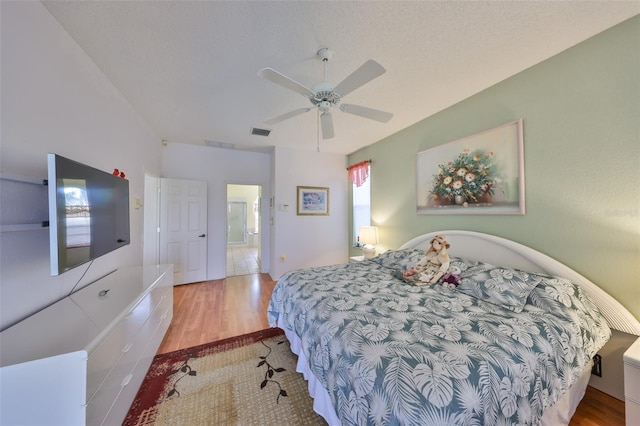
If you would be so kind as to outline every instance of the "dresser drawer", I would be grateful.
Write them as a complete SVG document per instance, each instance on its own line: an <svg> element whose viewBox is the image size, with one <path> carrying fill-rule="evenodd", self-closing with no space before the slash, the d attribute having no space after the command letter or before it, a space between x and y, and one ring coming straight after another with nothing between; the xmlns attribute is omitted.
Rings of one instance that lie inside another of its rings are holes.
<svg viewBox="0 0 640 426"><path fill-rule="evenodd" d="M173 292L173 287L158 287L153 290L150 294L151 300L153 307L152 312L160 305L170 296L172 300Z"/></svg>
<svg viewBox="0 0 640 426"><path fill-rule="evenodd" d="M127 377L142 354L147 344L147 336L140 336L140 339L136 338L122 350L121 356L88 402L87 411L87 425L100 425L107 414L122 388L128 382Z"/></svg>
<svg viewBox="0 0 640 426"><path fill-rule="evenodd" d="M104 421L104 425L121 425L131 405L159 347L171 322L173 310L171 304L168 310L158 312L161 319L160 324L156 323L154 333L141 357L133 368L130 374L129 381L125 386L121 387L121 391Z"/></svg>
<svg viewBox="0 0 640 426"><path fill-rule="evenodd" d="M153 357L169 325L164 323L171 320L172 308L172 297L168 297L169 292L164 298L160 298L161 304L157 306L134 338L123 350L120 357L88 403L87 414L87 424L98 425L102 423L120 393L126 388L135 387L135 393L140 384L136 382L140 374L143 379L149 365L142 371L135 371L136 366L146 351L151 351ZM156 343L153 339L157 337L158 330L166 325L160 336L160 341Z"/></svg>
<svg viewBox="0 0 640 426"><path fill-rule="evenodd" d="M91 399L96 391L123 353L123 352L133 341L135 337L146 322L155 306L152 305L152 299L150 294L142 299L128 314L112 328L104 339L89 355L87 369L87 400Z"/></svg>
<svg viewBox="0 0 640 426"><path fill-rule="evenodd" d="M149 323L156 324L153 326L158 326L158 325L164 317L168 309L171 308L171 315L173 311L173 289L170 289L170 291L166 292L161 299L159 304L155 310L151 314Z"/></svg>

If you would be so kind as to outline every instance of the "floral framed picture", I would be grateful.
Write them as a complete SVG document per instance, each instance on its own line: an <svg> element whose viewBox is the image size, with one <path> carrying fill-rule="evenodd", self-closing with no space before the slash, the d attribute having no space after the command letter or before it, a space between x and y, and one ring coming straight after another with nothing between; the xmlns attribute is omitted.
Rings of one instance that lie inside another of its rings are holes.
<svg viewBox="0 0 640 426"><path fill-rule="evenodd" d="M297 215L329 215L329 188L323 187L297 186Z"/></svg>
<svg viewBox="0 0 640 426"><path fill-rule="evenodd" d="M517 120L419 152L416 156L416 213L421 214L510 214L521 215L525 214L525 200L523 142L523 119Z"/></svg>

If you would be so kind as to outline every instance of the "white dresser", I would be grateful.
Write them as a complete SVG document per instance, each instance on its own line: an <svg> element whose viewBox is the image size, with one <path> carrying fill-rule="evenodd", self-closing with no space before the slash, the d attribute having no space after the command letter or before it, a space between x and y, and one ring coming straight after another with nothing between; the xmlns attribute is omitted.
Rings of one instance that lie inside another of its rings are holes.
<svg viewBox="0 0 640 426"><path fill-rule="evenodd" d="M0 425L120 425L130 406L172 319L173 313L173 267L168 265L122 268L80 290L0 333Z"/></svg>
<svg viewBox="0 0 640 426"><path fill-rule="evenodd" d="M637 425L640 418L640 337L627 350L623 355L624 365L625 412L626 422L627 425Z"/></svg>

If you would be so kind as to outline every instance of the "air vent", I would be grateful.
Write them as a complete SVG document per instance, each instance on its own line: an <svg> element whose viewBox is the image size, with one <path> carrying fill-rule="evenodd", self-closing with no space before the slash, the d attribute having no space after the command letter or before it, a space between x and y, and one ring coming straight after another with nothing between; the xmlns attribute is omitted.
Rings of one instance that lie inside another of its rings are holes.
<svg viewBox="0 0 640 426"><path fill-rule="evenodd" d="M252 128L251 130L251 134L254 135L265 136L265 137L269 136L269 135L271 131L267 129L256 128Z"/></svg>
<svg viewBox="0 0 640 426"><path fill-rule="evenodd" d="M227 149L232 149L232 150L236 148L235 144L222 142L209 140L205 140L205 144L210 147L220 148Z"/></svg>

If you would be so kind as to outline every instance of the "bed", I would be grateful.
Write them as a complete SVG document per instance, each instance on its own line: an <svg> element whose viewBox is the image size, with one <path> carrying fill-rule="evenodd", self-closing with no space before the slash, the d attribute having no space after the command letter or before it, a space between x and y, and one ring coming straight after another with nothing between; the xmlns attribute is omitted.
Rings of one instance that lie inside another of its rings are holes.
<svg viewBox="0 0 640 426"><path fill-rule="evenodd" d="M290 271L277 280L268 308L269 324L283 329L298 360L298 369L307 379L315 410L331 425L399 424L460 425L535 424L552 425L567 424L584 394L590 375L592 358L611 336L611 328L640 336L640 324L622 305L584 277L540 252L506 239L476 232L451 230L420 235L399 248L360 262ZM436 234L444 234L450 244L451 265L459 268L461 282L457 287L441 284L416 287L393 276L396 270L405 270L418 260Z"/></svg>

